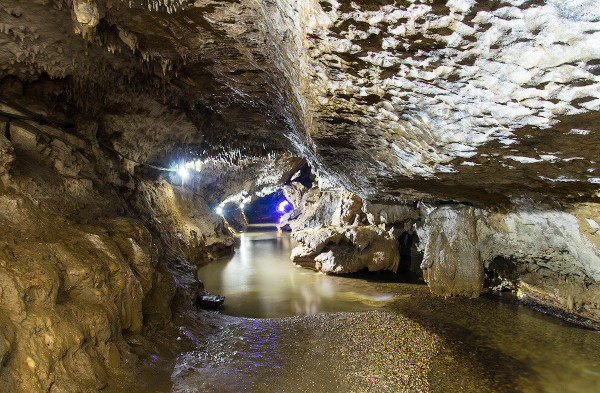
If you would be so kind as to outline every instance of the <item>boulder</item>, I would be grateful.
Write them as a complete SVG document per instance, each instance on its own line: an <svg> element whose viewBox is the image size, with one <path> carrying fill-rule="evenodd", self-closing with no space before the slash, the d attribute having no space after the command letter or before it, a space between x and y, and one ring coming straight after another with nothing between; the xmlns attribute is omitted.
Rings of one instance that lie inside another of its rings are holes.
<svg viewBox="0 0 600 393"><path fill-rule="evenodd" d="M386 270L397 271L399 260L398 240L392 234L376 227L370 226L360 226L340 227L330 226L311 228L292 234L301 244L292 251L291 261L301 266L312 268L321 272L339 274L356 272L365 268L371 271Z"/></svg>

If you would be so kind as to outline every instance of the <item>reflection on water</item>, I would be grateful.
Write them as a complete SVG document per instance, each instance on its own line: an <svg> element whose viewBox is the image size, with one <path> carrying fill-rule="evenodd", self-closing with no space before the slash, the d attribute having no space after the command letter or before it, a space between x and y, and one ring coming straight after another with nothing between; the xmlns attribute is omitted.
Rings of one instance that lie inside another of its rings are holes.
<svg viewBox="0 0 600 393"><path fill-rule="evenodd" d="M384 311L374 316L384 321L386 314L406 316L440 338L427 361L429 392L561 392L600 393L600 333L579 328L527 308L509 299L487 296L476 299L454 298L445 299L431 295L425 286L394 282L381 282L324 275L294 266L288 259L294 245L288 234L262 231L242 234L235 257L218 261L199 269L199 276L212 293L227 295L225 314L252 317L271 317L372 309L376 307ZM279 392L416 391L409 386L371 389L362 384L357 389L346 385L354 354L360 341L339 341L342 332L354 329L362 330L361 325L352 326L347 322L310 325L312 320L289 319L273 320L222 317L228 320L219 334L211 336L195 351L181 355L172 377L175 392ZM412 331L407 333L406 343L392 341L389 334L375 335L369 338L368 347L383 343L386 347L384 357L397 362L399 353L421 347ZM357 366L361 376L375 375L376 381L384 379L379 366L361 361ZM388 331L393 332L401 327L390 325Z"/></svg>
<svg viewBox="0 0 600 393"><path fill-rule="evenodd" d="M227 296L223 312L230 315L252 317L278 317L298 315L309 315L325 312L368 310L381 305L393 299L394 295L390 292L382 292L371 289L360 290L355 286L351 286L348 279L326 275L298 267L290 262L291 249L296 245L289 233L274 231L251 231L262 228L258 226L250 226L250 231L240 234L239 245L232 257L212 262L198 270L198 277L205 283L206 289L212 293Z"/></svg>

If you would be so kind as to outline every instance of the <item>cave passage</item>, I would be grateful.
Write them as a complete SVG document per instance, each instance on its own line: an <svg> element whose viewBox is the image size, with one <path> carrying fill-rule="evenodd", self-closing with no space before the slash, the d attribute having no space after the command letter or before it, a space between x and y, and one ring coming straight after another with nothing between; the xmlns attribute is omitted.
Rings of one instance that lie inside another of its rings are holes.
<svg viewBox="0 0 600 393"><path fill-rule="evenodd" d="M159 0L0 0L0 393L61 393L348 392L599 393L600 387L600 0L449 0L271 1Z"/></svg>
<svg viewBox="0 0 600 393"><path fill-rule="evenodd" d="M255 224L266 223L279 224L282 215L288 211L289 203L285 198L281 190L279 190L265 196L256 198L249 203L244 205L243 210L248 224Z"/></svg>
<svg viewBox="0 0 600 393"><path fill-rule="evenodd" d="M289 255L296 242L287 232L272 230L266 224L252 224L241 234L233 256L215 261L197 270L208 291L227 296L223 313L237 318L221 317L219 333L210 336L192 351L180 355L171 377L175 391L218 391L222 392L309 391L317 386L319 391L344 392L369 388L394 391L394 378L417 376L426 362L427 380L434 381L437 391L445 392L468 391L514 392L519 391L568 392L593 391L597 380L597 366L600 361L600 343L597 339L598 332L577 328L551 316L542 314L517 303L511 296L483 296L475 300L461 298L445 299L431 295L423 284L377 279L374 275L336 276L299 268L289 262ZM423 350L430 351L426 360L417 352L404 353L403 340L417 341ZM398 375L392 371L406 367L398 362L421 364ZM372 380L364 376L383 371L391 374ZM371 314L375 310L385 310L387 317L382 319ZM376 325L365 330L365 319ZM436 332L435 336L423 336L424 331ZM417 241L405 233L407 243ZM363 334L356 337L355 323Z"/></svg>
<svg viewBox="0 0 600 393"><path fill-rule="evenodd" d="M358 311L373 309L386 304L394 296L391 292L379 291L364 281L343 277L326 275L307 269L301 269L290 262L291 249L298 243L290 237L290 233L270 229L266 224L250 224L245 232L239 234L239 243L233 256L214 261L198 270L198 278L205 283L206 289L213 293L226 296L223 312L227 315L268 318L301 315L312 315L325 312Z"/></svg>

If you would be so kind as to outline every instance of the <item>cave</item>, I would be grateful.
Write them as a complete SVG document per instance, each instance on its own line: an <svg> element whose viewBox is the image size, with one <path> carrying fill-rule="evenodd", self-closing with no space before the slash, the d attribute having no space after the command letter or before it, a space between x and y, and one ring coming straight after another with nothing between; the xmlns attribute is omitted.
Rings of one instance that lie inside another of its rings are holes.
<svg viewBox="0 0 600 393"><path fill-rule="evenodd" d="M258 224L263 223L280 224L281 216L286 213L290 204L285 198L281 189L272 193L255 199L244 206L244 214L248 224Z"/></svg>
<svg viewBox="0 0 600 393"><path fill-rule="evenodd" d="M0 0L0 393L132 392L597 392L600 384L600 58L600 8L595 0L493 0L330 0L215 1L211 0Z"/></svg>

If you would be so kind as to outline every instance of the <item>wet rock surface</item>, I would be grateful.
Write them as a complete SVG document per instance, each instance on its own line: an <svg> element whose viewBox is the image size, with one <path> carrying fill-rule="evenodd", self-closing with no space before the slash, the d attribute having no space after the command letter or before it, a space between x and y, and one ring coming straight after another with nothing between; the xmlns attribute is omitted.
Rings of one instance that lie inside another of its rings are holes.
<svg viewBox="0 0 600 393"><path fill-rule="evenodd" d="M598 212L596 204L583 204L574 207L568 212L530 210L522 211L517 214L492 214L477 221L478 248L485 267L496 272L500 277L514 283L520 296L525 300L572 314L598 321L598 271L600 267L596 226Z"/></svg>
<svg viewBox="0 0 600 393"><path fill-rule="evenodd" d="M421 266L425 280L433 293L445 296L461 295L471 297L478 297L483 287L483 269L477 246L477 237L475 224L474 209L467 207L458 207L447 206L436 208L426 214L423 224L417 231L420 241L423 246L423 260Z"/></svg>
<svg viewBox="0 0 600 393"><path fill-rule="evenodd" d="M484 286L513 289L523 301L585 320L600 322L600 223L598 201L598 126L600 102L600 11L594 1L390 1L322 1L220 2L208 0L2 0L0 8L0 382L16 391L127 389L135 384L136 356L153 353L153 343L166 342L181 311L193 304L201 287L193 268L232 252L231 230L245 229L241 205L280 191L294 208L282 218L281 227L293 231L302 244L291 256L296 263L332 274L387 269L423 274L432 292L444 296L477 296ZM415 371L415 389L430 389L421 382L421 369Z"/></svg>
<svg viewBox="0 0 600 393"><path fill-rule="evenodd" d="M136 191L136 195L139 199L137 203L142 214L147 215L149 220L153 221L156 226L166 230L171 245L176 249L189 261L195 264L202 264L228 254L232 252L233 242L230 232L226 229L222 219L213 213L203 198L183 188L175 187L166 180L154 183L140 182Z"/></svg>
<svg viewBox="0 0 600 393"><path fill-rule="evenodd" d="M367 199L382 200L436 198L474 202L480 205L509 205L515 196L564 201L590 201L596 199L596 139L598 106L598 11L591 2L549 2L503 1L493 5L468 1L430 2L320 2L224 3L208 1L54 1L41 2L8 0L3 2L0 22L2 26L1 76L13 75L23 81L55 86L48 90L63 104L72 101L96 114L102 126L100 131L118 150L137 159L160 161L173 149L211 151L223 145L256 155L271 151L291 150L327 176L336 185ZM149 136L140 141L136 136L140 131ZM44 73L56 80L44 80Z"/></svg>
<svg viewBox="0 0 600 393"><path fill-rule="evenodd" d="M14 332L2 371L2 385L10 391L47 391L52 387L56 391L72 391L73 386L89 390L99 390L108 386L110 378L118 376L131 385L136 382L129 370L136 365L124 335L139 335L152 326L152 314L162 320L169 319L169 298L174 296L175 286L165 275L167 268L156 258L152 238L140 223L130 219L117 217L103 225L78 225L74 223L52 224L58 217L37 217L33 220L45 222L54 232L31 231L11 234L4 230L0 278L2 289L2 303L1 309L3 325ZM3 220L3 227L10 224Z"/></svg>
<svg viewBox="0 0 600 393"><path fill-rule="evenodd" d="M8 138L2 137L2 182L0 186L0 383L3 391L14 392L128 390L141 384L136 371L140 364L136 347L143 346L148 354L157 353L152 347L153 337L171 327L175 309L191 306L191 296L200 286L190 261L200 264L230 250L233 241L223 228L222 220L208 213L201 200L188 190L178 189L168 182L153 182L136 176L126 164L116 160L100 148L98 142L81 136L88 126L83 122L75 132L36 121L12 121L8 126ZM195 220L191 210L203 211ZM136 198L131 198L132 191L137 189Z"/></svg>
<svg viewBox="0 0 600 393"><path fill-rule="evenodd" d="M359 204L347 203L355 199L342 192L321 192L316 188L305 192L290 216L286 218L300 244L292 253L292 261L297 264L329 273L341 273L354 272L364 268L371 270L399 270L422 275L433 293L443 296L460 296L477 297L487 287L509 288L518 293L523 302L556 311L556 315L572 315L597 322L598 267L597 208L595 204L577 204L568 212L525 206L515 212L493 212L459 204L386 205L363 202L360 210L355 209ZM369 243L377 237L377 243ZM340 217L347 217L343 223Z"/></svg>
<svg viewBox="0 0 600 393"><path fill-rule="evenodd" d="M353 273L365 268L371 271L384 270L397 271L399 260L398 242L396 238L383 230L376 227L364 226L338 228L334 227L313 228L303 231L294 232L294 238L302 244L294 249L291 256L292 262L304 267L309 267L325 273Z"/></svg>

